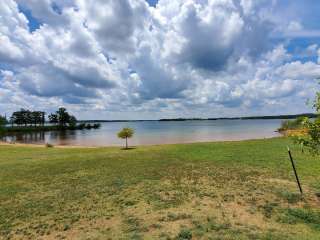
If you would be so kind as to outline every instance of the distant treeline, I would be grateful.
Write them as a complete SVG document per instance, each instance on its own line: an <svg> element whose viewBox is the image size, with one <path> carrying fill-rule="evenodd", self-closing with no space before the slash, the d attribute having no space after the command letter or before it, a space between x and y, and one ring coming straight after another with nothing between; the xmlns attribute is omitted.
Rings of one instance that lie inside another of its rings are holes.
<svg viewBox="0 0 320 240"><path fill-rule="evenodd" d="M198 118L176 118L172 119L161 119L157 121L188 121L192 120L190 121L195 120L208 120L210 119Z"/></svg>
<svg viewBox="0 0 320 240"><path fill-rule="evenodd" d="M295 119L301 117L305 117L314 118L318 117L318 115L313 113L307 113L303 114L285 115L263 116L258 116L240 117L236 117L212 118L181 118L165 119L161 119L158 121L179 121L206 120L245 120L264 119Z"/></svg>
<svg viewBox="0 0 320 240"><path fill-rule="evenodd" d="M134 122L155 121L187 121L208 120L240 120L261 119L295 119L302 116L303 117L315 118L319 115L312 113L303 113L305 114L285 115L264 116L259 116L239 117L234 117L208 118L167 118L156 120L142 120L144 119L136 120L80 120L77 122L84 122L88 123L92 122L96 123L113 122Z"/></svg>
<svg viewBox="0 0 320 240"><path fill-rule="evenodd" d="M303 114L288 115L284 115L268 116L261 116L245 117L240 118L242 119L294 119L302 117L315 118L319 117L318 116L318 114L312 113L305 113Z"/></svg>

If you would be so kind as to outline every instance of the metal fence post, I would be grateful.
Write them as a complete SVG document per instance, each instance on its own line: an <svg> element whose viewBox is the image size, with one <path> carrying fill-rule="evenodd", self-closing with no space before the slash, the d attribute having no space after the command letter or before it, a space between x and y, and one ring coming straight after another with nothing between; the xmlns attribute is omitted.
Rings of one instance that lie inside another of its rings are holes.
<svg viewBox="0 0 320 240"><path fill-rule="evenodd" d="M290 151L289 147L287 147L289 156L292 166L295 176L297 183L301 194L302 196L303 192L300 182L296 169L293 158L292 157L291 151Z"/></svg>

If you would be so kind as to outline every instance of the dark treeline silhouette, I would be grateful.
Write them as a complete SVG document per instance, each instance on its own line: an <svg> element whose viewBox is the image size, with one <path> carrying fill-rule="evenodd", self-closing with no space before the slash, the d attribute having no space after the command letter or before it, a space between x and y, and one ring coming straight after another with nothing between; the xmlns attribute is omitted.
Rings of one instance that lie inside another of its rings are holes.
<svg viewBox="0 0 320 240"><path fill-rule="evenodd" d="M12 125L23 126L44 126L45 122L45 112L39 111L33 111L22 109L19 111L14 112L10 118L10 122Z"/></svg>

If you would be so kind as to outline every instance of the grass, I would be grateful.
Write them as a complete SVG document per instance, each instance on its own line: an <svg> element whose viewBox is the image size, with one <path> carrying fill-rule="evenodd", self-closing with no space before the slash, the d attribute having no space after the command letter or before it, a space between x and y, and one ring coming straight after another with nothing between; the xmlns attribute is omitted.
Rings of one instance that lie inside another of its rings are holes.
<svg viewBox="0 0 320 240"><path fill-rule="evenodd" d="M13 146L4 145L0 147L0 239L226 239L320 239L320 225L319 198L315 195L320 192L320 157L304 154L286 138L232 142L202 143L155 146L143 146L127 151L116 148L57 148ZM287 144L291 147L305 194L301 199L295 182L286 150Z"/></svg>

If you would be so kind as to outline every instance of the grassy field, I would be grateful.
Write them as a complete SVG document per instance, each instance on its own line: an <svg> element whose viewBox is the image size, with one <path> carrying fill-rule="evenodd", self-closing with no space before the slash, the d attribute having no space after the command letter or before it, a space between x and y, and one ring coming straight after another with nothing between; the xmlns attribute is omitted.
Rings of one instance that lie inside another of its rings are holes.
<svg viewBox="0 0 320 240"><path fill-rule="evenodd" d="M203 143L139 147L131 150L122 150L118 148L54 148L13 146L0 146L0 239L181 239L297 239L320 239L320 197L316 197L320 189L320 158L304 154L287 138L274 138L276 139L232 142ZM303 199L299 195L286 150L287 145L291 146L305 193Z"/></svg>

